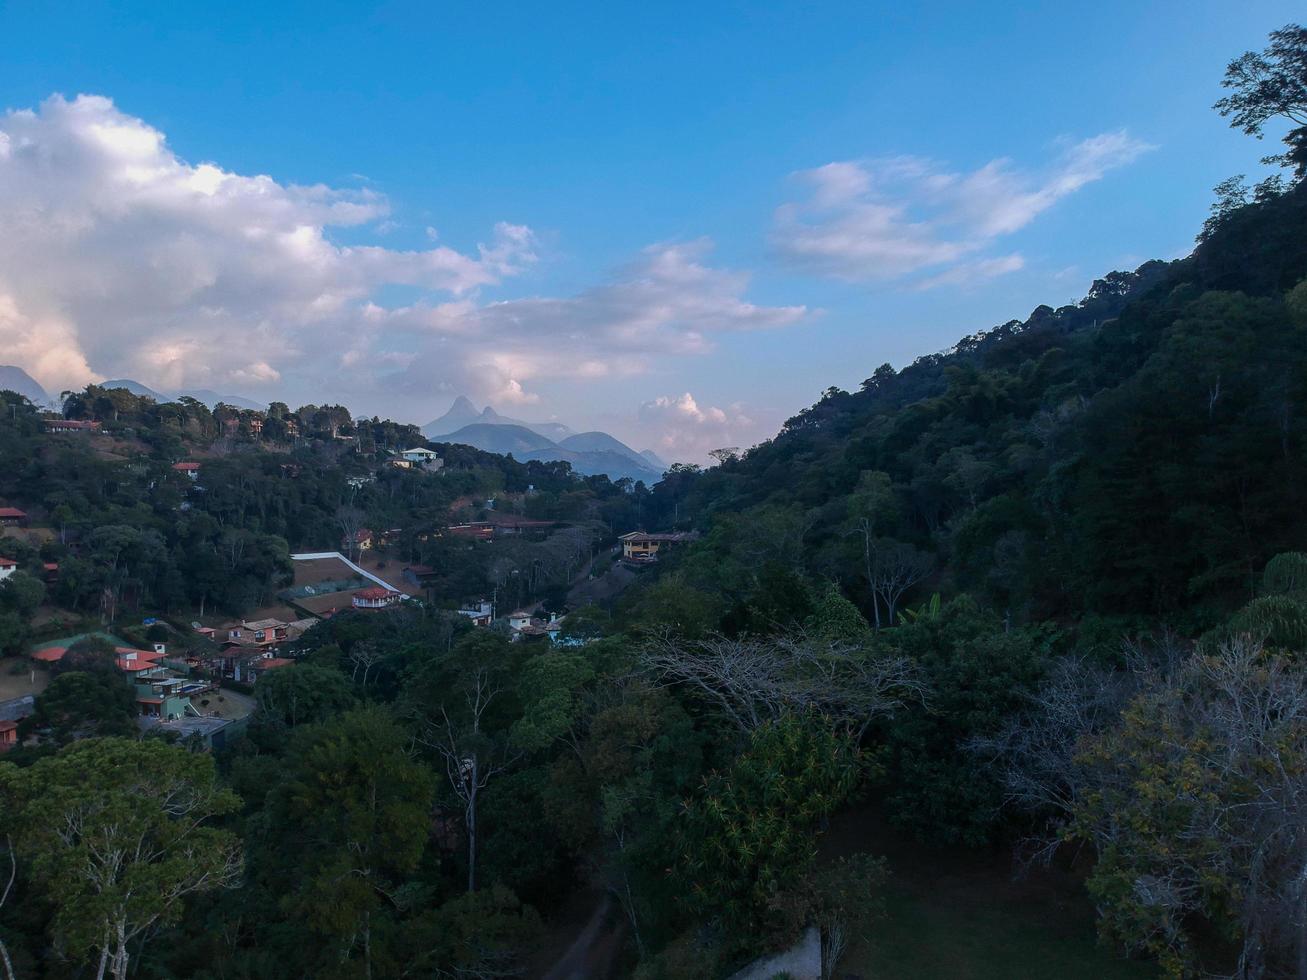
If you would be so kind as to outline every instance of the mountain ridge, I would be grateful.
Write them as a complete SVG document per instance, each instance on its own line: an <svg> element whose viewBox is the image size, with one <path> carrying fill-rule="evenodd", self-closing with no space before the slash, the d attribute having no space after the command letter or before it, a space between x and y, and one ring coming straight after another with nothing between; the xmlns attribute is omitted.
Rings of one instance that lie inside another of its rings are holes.
<svg viewBox="0 0 1307 980"><path fill-rule="evenodd" d="M458 395L445 414L421 427L424 437L436 442L460 442L488 452L513 453L516 458L549 461L566 460L578 471L588 475L605 474L615 479L625 476L646 481L657 480L668 467L652 450L638 451L605 432L594 430L578 433L565 424L556 422L529 422L500 414L490 404L480 410L464 395Z"/></svg>

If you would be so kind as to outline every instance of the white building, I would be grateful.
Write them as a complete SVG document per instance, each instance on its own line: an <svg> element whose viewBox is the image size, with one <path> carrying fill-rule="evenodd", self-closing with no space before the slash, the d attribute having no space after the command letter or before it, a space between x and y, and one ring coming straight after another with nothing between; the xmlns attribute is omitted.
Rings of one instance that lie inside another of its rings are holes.
<svg viewBox="0 0 1307 980"><path fill-rule="evenodd" d="M17 570L18 566L14 560L7 558L0 557L0 581L6 580Z"/></svg>

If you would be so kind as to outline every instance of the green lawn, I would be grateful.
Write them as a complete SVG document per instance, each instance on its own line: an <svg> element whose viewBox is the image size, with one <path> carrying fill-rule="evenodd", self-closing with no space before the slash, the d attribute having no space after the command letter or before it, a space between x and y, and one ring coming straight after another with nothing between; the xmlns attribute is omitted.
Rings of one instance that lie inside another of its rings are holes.
<svg viewBox="0 0 1307 980"><path fill-rule="evenodd" d="M1145 980L1160 975L1154 964L1128 961L1096 943L1093 912L1079 880L1066 872L1041 870L1018 881L1013 879L1010 855L926 847L890 829L873 811L851 813L834 821L823 853L834 855L863 850L885 856L892 875L886 902L887 917L874 925L867 938L852 942L835 975L853 974L871 980L1093 980Z"/></svg>

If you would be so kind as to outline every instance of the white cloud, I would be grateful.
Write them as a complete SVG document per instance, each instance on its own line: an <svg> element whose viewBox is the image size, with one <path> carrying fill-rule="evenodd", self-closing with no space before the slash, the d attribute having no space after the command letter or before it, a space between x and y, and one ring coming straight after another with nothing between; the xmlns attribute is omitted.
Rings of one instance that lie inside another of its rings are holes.
<svg viewBox="0 0 1307 980"><path fill-rule="evenodd" d="M997 159L970 173L949 172L928 160L912 157L835 162L795 175L810 190L807 199L777 208L772 236L773 247L783 260L802 271L850 281L890 281L933 273L916 284L923 287L975 282L1021 268L1020 255L986 256L983 251L997 239L1020 230L1061 199L1104 176L1110 170L1128 164L1152 147L1122 131L1102 134L1066 147L1041 175L1017 170L1009 159Z"/></svg>
<svg viewBox="0 0 1307 980"><path fill-rule="evenodd" d="M609 281L570 297L529 297L480 305L467 301L399 308L386 313L387 329L416 337L426 350L393 385L400 390L424 387L451 347L469 347L465 361L477 378L475 389L489 398L521 403L525 399L524 383L541 378L568 378L582 381L641 374L659 356L704 354L714 348L713 334L785 327L797 323L809 313L803 306L765 307L741 299L749 278L745 274L709 267L702 261L711 247L705 239L692 243L650 245L635 261L615 271Z"/></svg>
<svg viewBox="0 0 1307 980"><path fill-rule="evenodd" d="M754 419L744 405L736 403L724 408L703 404L690 393L686 392L679 395L660 396L641 405L632 428L644 442L669 461L705 462L711 450L730 447L747 449L774 432L776 425Z"/></svg>
<svg viewBox="0 0 1307 980"><path fill-rule="evenodd" d="M426 228L429 247L411 250L334 242L331 231L344 227L383 235L398 229L387 199L375 190L289 185L264 175L240 175L211 162L189 163L170 150L164 134L99 96L51 97L35 110L11 111L0 119L0 359L21 364L54 391L107 377L133 377L158 388L205 387L285 400L339 400L368 410L421 419L447 393L458 391L507 403L531 404L530 380L561 375L581 380L640 373L654 357L707 352L716 332L784 326L804 317L803 307L762 307L743 299L748 276L706 265L707 241L652 246L602 284L569 297L534 297L486 303L481 294L518 276L537 260L537 241L530 228L502 221L471 253L435 243L435 228ZM383 286L415 287L423 298L404 306L383 303Z"/></svg>

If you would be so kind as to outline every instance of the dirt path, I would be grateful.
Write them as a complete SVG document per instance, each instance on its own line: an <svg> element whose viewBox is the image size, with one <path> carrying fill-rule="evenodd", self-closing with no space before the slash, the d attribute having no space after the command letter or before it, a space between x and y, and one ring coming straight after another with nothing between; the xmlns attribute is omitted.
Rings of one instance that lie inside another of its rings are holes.
<svg viewBox="0 0 1307 980"><path fill-rule="evenodd" d="M611 897L605 895L582 930L563 956L544 976L543 980L604 980L609 977L622 947L623 926L612 927L609 918L612 907Z"/></svg>

